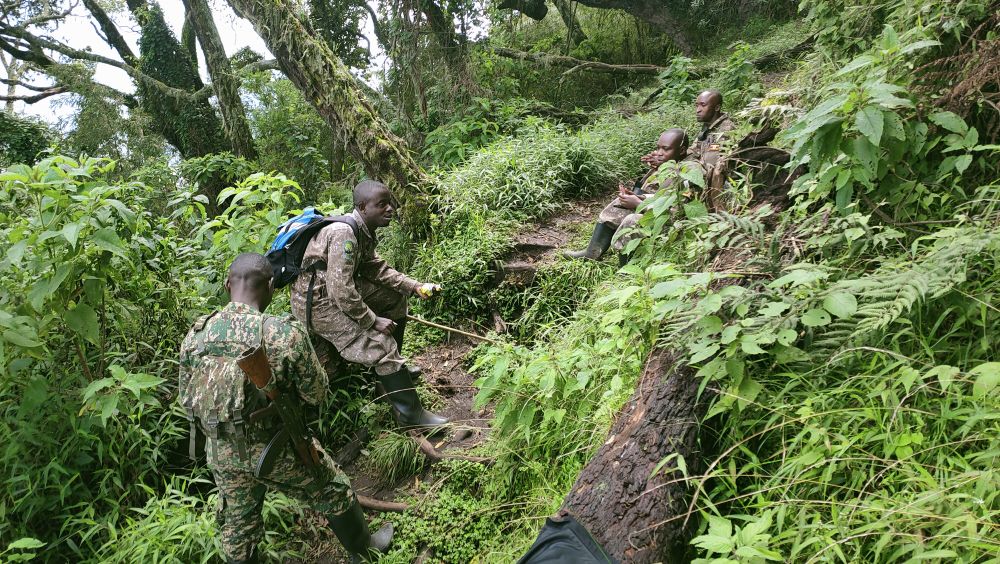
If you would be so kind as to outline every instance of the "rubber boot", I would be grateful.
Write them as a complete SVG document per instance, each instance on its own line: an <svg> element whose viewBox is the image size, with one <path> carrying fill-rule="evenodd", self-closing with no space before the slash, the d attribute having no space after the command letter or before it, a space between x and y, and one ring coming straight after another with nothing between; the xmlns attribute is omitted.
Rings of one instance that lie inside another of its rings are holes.
<svg viewBox="0 0 1000 564"><path fill-rule="evenodd" d="M374 535L370 534L361 506L355 497L350 509L339 515L327 516L328 523L340 542L351 556L351 563L368 562L377 555L373 553L385 553L391 544L394 531L391 523L385 523Z"/></svg>
<svg viewBox="0 0 1000 564"><path fill-rule="evenodd" d="M589 243L586 249L581 251L571 251L563 254L570 258L579 258L593 260L599 260L608 249L616 229L612 224L600 222L596 225Z"/></svg>
<svg viewBox="0 0 1000 564"><path fill-rule="evenodd" d="M621 252L619 255L619 268L622 268L628 264L631 259L631 255L629 253Z"/></svg>
<svg viewBox="0 0 1000 564"><path fill-rule="evenodd" d="M412 377L408 368L404 366L401 370L386 376L380 376L379 380L386 393L386 397L393 409L393 413L399 426L404 428L423 427L428 428L440 426L448 423L448 419L437 415L424 409L414 386Z"/></svg>

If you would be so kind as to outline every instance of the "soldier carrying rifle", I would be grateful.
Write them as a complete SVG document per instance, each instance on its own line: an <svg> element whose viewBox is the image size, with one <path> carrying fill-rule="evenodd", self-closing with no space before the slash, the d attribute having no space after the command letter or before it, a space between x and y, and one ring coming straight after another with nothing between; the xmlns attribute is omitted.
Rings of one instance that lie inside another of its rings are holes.
<svg viewBox="0 0 1000 564"><path fill-rule="evenodd" d="M230 266L226 286L232 301L221 310L198 319L183 342L180 354L179 399L193 425L200 425L207 438L208 463L219 491L223 551L228 562L257 562L257 544L264 532L261 511L266 491L271 488L298 499L325 515L330 527L355 561L366 560L389 547L394 530L388 523L372 536L348 478L307 432L299 401L317 405L323 400L328 386L327 376L312 347L305 329L291 317L276 317L263 314L273 296L272 266L263 255L249 253L238 256Z"/></svg>

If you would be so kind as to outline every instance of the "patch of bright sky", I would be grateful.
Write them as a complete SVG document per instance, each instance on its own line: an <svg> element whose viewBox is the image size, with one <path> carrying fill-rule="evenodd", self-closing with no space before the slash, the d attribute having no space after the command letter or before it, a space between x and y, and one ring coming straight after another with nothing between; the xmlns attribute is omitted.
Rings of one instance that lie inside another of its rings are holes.
<svg viewBox="0 0 1000 564"><path fill-rule="evenodd" d="M247 20L238 17L223 0L210 1L213 15L227 55L231 56L243 47L248 47L267 58L273 58L262 39ZM51 36L76 48L90 48L94 53L120 60L116 52L98 35L88 11L78 4L73 13L52 32ZM50 97L38 103L29 105L19 102L15 104L15 112L37 116L49 123L55 124L69 117L74 109L65 102L68 95ZM135 90L134 82L124 70L98 63L93 79L121 91L131 93ZM185 11L181 0L154 0L161 6L167 23L179 38L182 29ZM112 16L120 31L134 51L138 51L137 42L139 38L138 26L125 9ZM376 41L371 40L372 60L377 63L384 59ZM199 47L199 66L203 80L209 81L204 59ZM48 84L52 82L46 77L35 75L29 81L36 84ZM366 18L362 32L369 38L374 37L370 22Z"/></svg>

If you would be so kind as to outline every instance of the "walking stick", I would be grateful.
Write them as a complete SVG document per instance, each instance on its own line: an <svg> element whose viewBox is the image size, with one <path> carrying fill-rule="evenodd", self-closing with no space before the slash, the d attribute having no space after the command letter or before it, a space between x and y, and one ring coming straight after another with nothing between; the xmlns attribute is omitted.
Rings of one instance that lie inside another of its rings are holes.
<svg viewBox="0 0 1000 564"><path fill-rule="evenodd" d="M487 342L499 346L504 344L500 342L489 338L450 327L436 323L408 314L407 319L435 328L462 335L474 339Z"/></svg>

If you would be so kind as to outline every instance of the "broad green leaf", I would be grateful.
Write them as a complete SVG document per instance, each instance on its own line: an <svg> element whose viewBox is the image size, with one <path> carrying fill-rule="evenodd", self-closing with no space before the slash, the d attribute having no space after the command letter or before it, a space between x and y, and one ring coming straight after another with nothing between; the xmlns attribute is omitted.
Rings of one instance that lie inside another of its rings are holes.
<svg viewBox="0 0 1000 564"><path fill-rule="evenodd" d="M709 314L717 312L722 307L723 301L722 296L716 293L710 293L701 300L698 304L698 310L704 313Z"/></svg>
<svg viewBox="0 0 1000 564"><path fill-rule="evenodd" d="M851 317L857 311L858 305L856 298L851 294L847 292L836 292L829 295L824 299L823 304L824 309L833 315L839 318L844 319Z"/></svg>
<svg viewBox="0 0 1000 564"><path fill-rule="evenodd" d="M983 399L997 388L1000 384L1000 362L989 362L980 365L969 371L969 375L974 378L973 391L973 397L976 399Z"/></svg>
<svg viewBox="0 0 1000 564"><path fill-rule="evenodd" d="M28 550L37 549L45 546L45 543L34 538L26 537L14 541L8 545L7 550Z"/></svg>
<svg viewBox="0 0 1000 564"><path fill-rule="evenodd" d="M942 391L946 391L948 389L960 372L958 368L948 365L939 365L934 367L926 373L925 378L932 378L936 377L941 387Z"/></svg>
<svg viewBox="0 0 1000 564"><path fill-rule="evenodd" d="M689 364L695 364L704 361L718 352L721 348L719 344L709 341L707 342L701 342L696 344L692 344L689 348L693 354L688 360Z"/></svg>
<svg viewBox="0 0 1000 564"><path fill-rule="evenodd" d="M934 40L922 40L916 42L905 45L900 51L901 54L907 54L919 50L941 45L941 42Z"/></svg>
<svg viewBox="0 0 1000 564"><path fill-rule="evenodd" d="M948 111L935 112L929 116L930 121L943 128L954 133L965 135L968 130L968 126L960 116Z"/></svg>
<svg viewBox="0 0 1000 564"><path fill-rule="evenodd" d="M141 373L139 374L129 374L122 382L122 386L132 392L138 398L141 394L142 390L158 386L165 381L165 379L150 375Z"/></svg>
<svg viewBox="0 0 1000 564"><path fill-rule="evenodd" d="M789 329L785 329L780 331L777 335L777 342L782 345L787 346L793 344L796 340L798 336L796 331Z"/></svg>
<svg viewBox="0 0 1000 564"><path fill-rule="evenodd" d="M830 323L831 319L828 313L821 309L809 309L801 318L801 322L808 327L817 327L824 326Z"/></svg>
<svg viewBox="0 0 1000 564"><path fill-rule="evenodd" d="M124 244L113 228L104 228L93 233L88 240L94 244L98 248L111 252L124 258L126 256Z"/></svg>
<svg viewBox="0 0 1000 564"><path fill-rule="evenodd" d="M973 159L973 155L967 154L957 157L954 164L956 171L961 174L969 167Z"/></svg>
<svg viewBox="0 0 1000 564"><path fill-rule="evenodd" d="M767 353L766 351L760 347L753 337L745 334L740 340L741 350L748 355L761 354Z"/></svg>
<svg viewBox="0 0 1000 564"><path fill-rule="evenodd" d="M790 305L784 302L769 302L759 309L759 314L765 317L776 317L780 315L790 307Z"/></svg>
<svg viewBox="0 0 1000 564"><path fill-rule="evenodd" d="M102 390L114 385L115 381L114 378L106 377L91 382L83 391L83 401L86 402L90 400L96 393Z"/></svg>
<svg viewBox="0 0 1000 564"><path fill-rule="evenodd" d="M64 316L64 320L69 328L91 343L98 344L100 328L97 314L92 307L85 303L81 303L74 309L67 312Z"/></svg>
<svg viewBox="0 0 1000 564"><path fill-rule="evenodd" d="M884 119L882 111L878 108L874 106L867 106L855 115L855 124L859 131L876 147L880 145L884 127Z"/></svg>
<svg viewBox="0 0 1000 564"><path fill-rule="evenodd" d="M19 347L28 348L33 348L41 346L43 344L37 340L37 336L33 334L30 336L26 334L19 332L21 330L7 330L3 332L4 340Z"/></svg>
<svg viewBox="0 0 1000 564"><path fill-rule="evenodd" d="M84 226L81 222L67 223L60 232L67 242L75 249L78 241L79 235Z"/></svg>
<svg viewBox="0 0 1000 564"><path fill-rule="evenodd" d="M874 58L870 55L862 55L857 57L838 71L834 76L841 76L868 66L874 62Z"/></svg>

